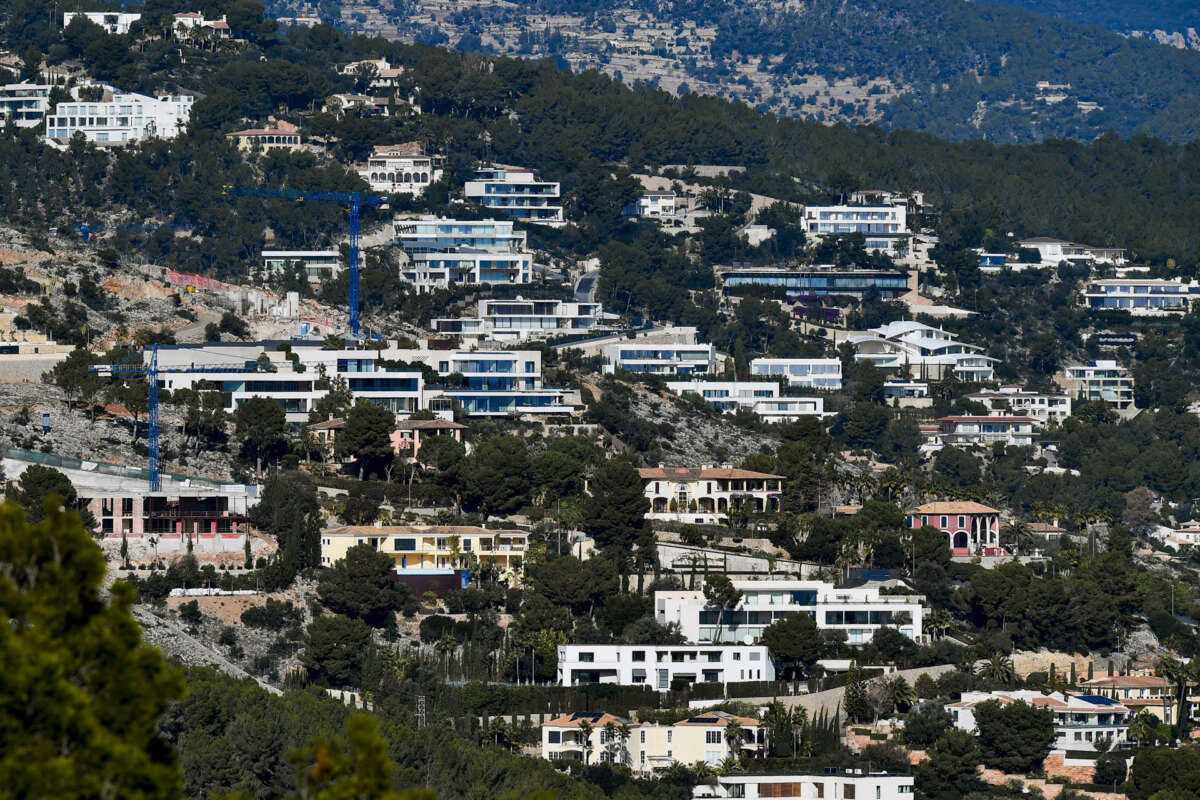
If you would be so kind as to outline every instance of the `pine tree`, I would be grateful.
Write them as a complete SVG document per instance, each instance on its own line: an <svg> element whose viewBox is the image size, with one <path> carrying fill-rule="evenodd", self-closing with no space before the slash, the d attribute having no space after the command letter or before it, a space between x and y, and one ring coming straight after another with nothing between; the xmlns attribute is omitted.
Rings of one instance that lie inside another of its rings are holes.
<svg viewBox="0 0 1200 800"><path fill-rule="evenodd" d="M0 507L0 619L0 659L6 702L0 706L0 784L15 797L175 797L181 794L181 778L172 751L156 731L156 721L169 703L185 691L181 673L169 667L159 651L140 642L140 630L130 611L137 595L133 587L121 580L114 583L107 597L103 594L104 556L74 513L60 511L61 497L47 499L44 521L27 525L23 509L9 502Z"/></svg>
<svg viewBox="0 0 1200 800"><path fill-rule="evenodd" d="M843 702L843 708L851 721L860 722L872 718L872 712L867 694L866 685L859 667L856 662L852 661L848 670Z"/></svg>

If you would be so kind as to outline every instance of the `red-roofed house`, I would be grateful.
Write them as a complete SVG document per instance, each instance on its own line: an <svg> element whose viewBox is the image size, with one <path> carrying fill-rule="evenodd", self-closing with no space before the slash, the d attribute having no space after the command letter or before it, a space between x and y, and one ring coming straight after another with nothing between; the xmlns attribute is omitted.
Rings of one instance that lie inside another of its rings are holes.
<svg viewBox="0 0 1200 800"><path fill-rule="evenodd" d="M936 528L946 534L953 556L983 555L1000 555L999 540L999 510L978 503L967 501L946 502L933 502L908 510L906 518L906 528L917 529L927 526Z"/></svg>
<svg viewBox="0 0 1200 800"><path fill-rule="evenodd" d="M713 468L660 467L639 469L651 507L646 517L652 519L700 524L718 524L726 519L731 505L746 503L750 510L759 513L779 512L783 476L726 467Z"/></svg>
<svg viewBox="0 0 1200 800"><path fill-rule="evenodd" d="M1107 739L1108 749L1119 747L1126 743L1130 709L1118 701L1099 695L1074 695L1055 692L1047 695L1033 689L995 692L964 692L960 701L945 706L956 727L972 733L976 732L975 708L982 703L994 700L1002 705L1019 702L1051 710L1057 737L1053 746L1056 750L1095 751L1096 743Z"/></svg>
<svg viewBox="0 0 1200 800"><path fill-rule="evenodd" d="M257 147L265 151L280 150L296 151L302 149L301 139L298 127L285 121L279 121L273 126L241 130L227 134L227 138L233 139L240 151L250 151Z"/></svg>

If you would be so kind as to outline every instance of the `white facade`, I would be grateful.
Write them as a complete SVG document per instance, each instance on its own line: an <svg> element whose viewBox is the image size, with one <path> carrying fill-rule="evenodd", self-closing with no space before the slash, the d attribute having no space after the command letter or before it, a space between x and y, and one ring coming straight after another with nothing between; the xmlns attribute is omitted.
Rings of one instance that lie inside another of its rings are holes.
<svg viewBox="0 0 1200 800"><path fill-rule="evenodd" d="M574 761L588 764L611 763L627 766L636 774L652 774L664 770L677 763L691 765L701 762L716 766L735 753L727 733L732 722L742 729L738 755L752 757L763 752L766 744L765 731L759 719L735 716L723 711L702 712L673 724L639 723L603 712L577 712L544 723L541 730L542 758L552 761Z"/></svg>
<svg viewBox="0 0 1200 800"><path fill-rule="evenodd" d="M344 378L355 399L366 399L405 417L422 407L424 383L420 370L394 370L385 368L372 350L321 350L320 346L292 348L299 361L294 363L278 350L266 350L260 345L211 344L202 346L158 347L159 387L172 391L180 389L215 389L228 395L227 411L232 412L245 401L257 397L276 400L284 410L288 421L294 423L308 422L308 413L328 391L321 379ZM264 353L268 356L272 370L257 369L256 360ZM229 365L228 372L219 368L225 364Z"/></svg>
<svg viewBox="0 0 1200 800"><path fill-rule="evenodd" d="M960 342L951 334L942 329L910 321L896 321L863 333L850 336L848 340L855 348L855 361L869 363L900 376L906 376L921 380L939 380L952 374L965 383L993 380L995 359L984 355L980 347Z"/></svg>
<svg viewBox="0 0 1200 800"><path fill-rule="evenodd" d="M1200 296L1200 283L1185 282L1181 279L1116 278L1090 281L1082 295L1083 303L1090 309L1100 311L1121 311L1137 316L1166 316L1186 314Z"/></svg>
<svg viewBox="0 0 1200 800"><path fill-rule="evenodd" d="M927 443L927 448L938 449L944 446L965 447L979 446L988 447L994 444L1023 447L1033 445L1037 422L1034 418L1021 416L949 416L938 419L939 428Z"/></svg>
<svg viewBox="0 0 1200 800"><path fill-rule="evenodd" d="M48 84L17 83L0 86L0 124L5 124L9 119L18 127L26 128L35 127L43 121L49 108L49 95L52 87Z"/></svg>
<svg viewBox="0 0 1200 800"><path fill-rule="evenodd" d="M513 167L494 166L477 169L475 179L465 183L464 194L468 201L476 203L488 209L528 222L556 226L565 224L559 183L538 181L531 170Z"/></svg>
<svg viewBox="0 0 1200 800"><path fill-rule="evenodd" d="M974 707L986 701L996 701L1003 705L1018 702L1024 702L1035 707L1048 709L1053 713L1056 739L1053 745L1054 750L1095 751L1097 742L1107 741L1109 749L1119 748L1128 743L1129 709L1118 701L1101 695L1075 695L1059 692L1046 695L1039 691L1027 690L992 692L964 692L960 701L945 706L956 728L974 733L978 732Z"/></svg>
<svg viewBox="0 0 1200 800"><path fill-rule="evenodd" d="M708 375L713 373L716 363L716 350L711 344L664 344L640 343L635 340L628 343L612 344L604 346L604 356L607 362L605 372L610 373L620 370L638 374L673 376Z"/></svg>
<svg viewBox="0 0 1200 800"><path fill-rule="evenodd" d="M1048 237L1036 237L1018 241L1018 248L1039 251L1042 266L1056 266L1063 262L1109 264L1117 266L1124 265L1127 261L1124 248L1116 248L1096 247Z"/></svg>
<svg viewBox="0 0 1200 800"><path fill-rule="evenodd" d="M547 387L543 384L541 352L536 350L498 351L448 351L421 349L388 349L381 352L381 358L415 364L423 364L435 371L444 382L441 387L427 387L426 408L440 399L456 402L468 416L544 415L565 415L574 411L577 392L562 387Z"/></svg>
<svg viewBox="0 0 1200 800"><path fill-rule="evenodd" d="M1045 427L1050 421L1060 425L1071 413L1071 397L1065 393L1042 392L1025 390L1015 386L1003 386L996 390L984 390L967 395L967 399L984 405L991 412L1010 413L1034 418L1037 427Z"/></svg>
<svg viewBox="0 0 1200 800"><path fill-rule="evenodd" d="M160 387L170 390L182 388L215 389L229 394L228 412L253 396L276 399L285 410L289 422L303 423L316 401L329 391L322 379L344 378L354 397L369 400L404 417L418 410L455 403L470 416L543 415L570 414L575 408L575 392L569 389L543 386L540 351L444 351L385 348L378 350L325 350L316 342L291 345L295 363L274 346L269 349L259 344L219 344L159 348ZM444 386L426 385L419 365L426 365L446 381ZM259 369L257 361L264 353L270 361L270 369ZM383 362L400 362L414 366L397 368L385 366Z"/></svg>
<svg viewBox="0 0 1200 800"><path fill-rule="evenodd" d="M189 95L151 97L139 94L106 92L107 99L96 102L72 101L58 104L52 115L48 116L46 136L53 144L66 145L76 132L82 133L87 140L101 146L118 146L148 138L171 138L183 132L188 123L195 98Z"/></svg>
<svg viewBox="0 0 1200 800"><path fill-rule="evenodd" d="M408 260L400 266L400 277L423 291L446 288L453 284L526 284L532 282L533 256L525 250L525 232L514 230L512 222L491 220L474 221L429 217L418 219L397 219L394 223L396 237Z"/></svg>
<svg viewBox="0 0 1200 800"><path fill-rule="evenodd" d="M477 317L441 318L432 320L432 327L435 333L467 339L506 341L520 341L610 331L619 315L603 312L602 304L556 300L525 299L519 296L513 300L486 299L478 301Z"/></svg>
<svg viewBox="0 0 1200 800"><path fill-rule="evenodd" d="M310 283L319 283L331 279L343 270L339 250L306 251L265 250L261 252L263 270L269 274L279 274L290 270L296 263L302 267Z"/></svg>
<svg viewBox="0 0 1200 800"><path fill-rule="evenodd" d="M441 179L443 172L441 166L444 162L444 157L435 155L425 155L418 144L411 143L394 146L375 146L365 165L356 166L356 171L370 186L373 191L414 196L420 196L430 184Z"/></svg>
<svg viewBox="0 0 1200 800"><path fill-rule="evenodd" d="M923 381L906 380L889 380L884 383L884 396L886 401L920 399L928 398L928 383Z"/></svg>
<svg viewBox="0 0 1200 800"><path fill-rule="evenodd" d="M693 790L693 798L740 798L744 800L758 800L762 798L795 798L799 800L913 800L915 790L914 777L908 776L872 773L854 772L823 774L751 774L718 776L714 784L699 784Z"/></svg>
<svg viewBox="0 0 1200 800"><path fill-rule="evenodd" d="M813 238L854 234L863 234L867 251L879 251L885 254L900 254L895 244L910 236L907 225L907 201L900 201L890 205L851 205L805 206L803 220L805 231Z"/></svg>
<svg viewBox="0 0 1200 800"><path fill-rule="evenodd" d="M755 358L750 363L751 374L755 376L786 378L789 387L838 391L842 389L843 373L841 360L834 358Z"/></svg>
<svg viewBox="0 0 1200 800"><path fill-rule="evenodd" d="M602 683L625 685L647 685L659 691L669 690L676 679L693 683L722 683L775 680L775 667L768 649L764 646L717 645L703 646L680 645L561 645L557 647L558 662L557 683L563 686Z"/></svg>
<svg viewBox="0 0 1200 800"><path fill-rule="evenodd" d="M660 466L656 468L639 468L639 474L645 485L645 493L652 506L645 518L699 524L719 524L726 519L731 506L746 504L749 511L757 513L773 513L779 511L782 491L782 476L725 467L688 468Z"/></svg>
<svg viewBox="0 0 1200 800"><path fill-rule="evenodd" d="M1084 364L1067 366L1055 379L1056 383L1069 395L1077 400L1088 401L1105 401L1120 411L1134 408L1134 379L1127 369L1114 360L1098 360Z"/></svg>
<svg viewBox="0 0 1200 800"><path fill-rule="evenodd" d="M644 194L634 203L624 209L626 215L641 218L657 219L668 218L674 218L682 210L675 192L655 192L651 191Z"/></svg>
<svg viewBox="0 0 1200 800"><path fill-rule="evenodd" d="M811 580L782 579L774 580L732 579L733 586L742 592L742 598L736 608L721 610L709 606L702 592L697 590L659 591L654 594L655 618L662 624L677 624L685 637L697 644L758 642L765 628L791 614L802 613L812 616L821 630L844 630L849 644L866 644L880 627L893 627L909 638L920 642L923 632L923 597L916 595L881 595L879 584L840 588L831 583Z"/></svg>
<svg viewBox="0 0 1200 800"><path fill-rule="evenodd" d="M63 14L63 25L65 29L77 16L88 20L104 29L108 34L123 35L128 33L133 22L140 20L141 13L114 12L107 11L103 12L67 12Z"/></svg>
<svg viewBox="0 0 1200 800"><path fill-rule="evenodd" d="M724 412L750 411L770 423L792 421L803 416L824 416L824 399L819 397L782 397L778 383L766 381L718 381L694 380L687 382L667 382L668 390L680 396L696 395L701 397L712 406Z"/></svg>

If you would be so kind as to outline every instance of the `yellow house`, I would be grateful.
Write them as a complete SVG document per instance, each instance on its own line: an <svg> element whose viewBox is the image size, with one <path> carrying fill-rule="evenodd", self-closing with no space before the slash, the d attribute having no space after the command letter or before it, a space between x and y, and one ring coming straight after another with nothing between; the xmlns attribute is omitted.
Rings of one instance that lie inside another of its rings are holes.
<svg viewBox="0 0 1200 800"><path fill-rule="evenodd" d="M1149 711L1163 723L1174 724L1173 717L1175 709L1174 688L1171 682L1164 677L1156 676L1115 675L1083 682L1080 686L1089 693L1111 698L1119 701L1134 713L1144 710Z"/></svg>
<svg viewBox="0 0 1200 800"><path fill-rule="evenodd" d="M710 711L670 724L636 722L604 712L577 712L544 723L542 727L542 757L552 761L572 760L587 763L617 763L627 766L636 774L647 774L667 769L677 763L718 765L734 754L734 746L746 757L761 757L766 749L766 730L756 718L735 716L723 711ZM742 729L738 740L731 745L728 735L731 722Z"/></svg>
<svg viewBox="0 0 1200 800"><path fill-rule="evenodd" d="M344 557L351 547L366 544L392 558L398 571L411 570L469 568L475 564L492 564L506 577L517 576L527 548L528 533L518 530L490 529L472 526L377 526L347 526L323 530L321 536L321 564L328 567Z"/></svg>

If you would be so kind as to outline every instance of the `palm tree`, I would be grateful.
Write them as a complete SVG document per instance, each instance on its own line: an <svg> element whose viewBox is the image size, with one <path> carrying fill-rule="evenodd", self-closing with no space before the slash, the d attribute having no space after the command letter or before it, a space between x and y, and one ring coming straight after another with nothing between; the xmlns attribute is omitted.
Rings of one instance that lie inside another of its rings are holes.
<svg viewBox="0 0 1200 800"><path fill-rule="evenodd" d="M928 611L924 618L923 622L924 628L932 633L938 633L940 638L944 635L953 622L953 619L950 613L944 609L935 608Z"/></svg>
<svg viewBox="0 0 1200 800"><path fill-rule="evenodd" d="M715 767L714 771L716 775L721 776L736 774L740 769L740 762L734 755L729 755Z"/></svg>
<svg viewBox="0 0 1200 800"><path fill-rule="evenodd" d="M1158 718L1147 709L1143 709L1130 721L1129 737L1143 746L1154 743L1157 734Z"/></svg>
<svg viewBox="0 0 1200 800"><path fill-rule="evenodd" d="M1027 521L1016 519L1001 528L1001 543L1009 542L1017 552L1027 552L1033 549L1033 537Z"/></svg>
<svg viewBox="0 0 1200 800"><path fill-rule="evenodd" d="M618 732L616 724L610 720L603 727L602 738L607 759L610 764L616 763L617 759L617 752L620 745L618 738Z"/></svg>
<svg viewBox="0 0 1200 800"><path fill-rule="evenodd" d="M1176 703L1175 725L1177 738L1182 741L1187 737L1188 723L1190 719L1190 706L1188 695L1190 684L1195 683L1200 683L1200 660L1194 659L1186 665L1174 658L1168 657L1161 661L1156 671L1159 676L1166 678L1174 684L1174 688Z"/></svg>
<svg viewBox="0 0 1200 800"><path fill-rule="evenodd" d="M730 720L725 727L725 738L727 746L730 752L730 757L740 761L743 755L742 747L745 743L747 738L747 732L736 720Z"/></svg>
<svg viewBox="0 0 1200 800"><path fill-rule="evenodd" d="M905 712L916 702L917 698L915 690L903 676L898 675L887 682L887 689L890 701L897 712Z"/></svg>
<svg viewBox="0 0 1200 800"><path fill-rule="evenodd" d="M987 678L994 682L1009 685L1015 682L1015 673L1011 659L1002 653L994 653L991 658L977 669L976 674L980 677Z"/></svg>
<svg viewBox="0 0 1200 800"><path fill-rule="evenodd" d="M631 737L631 730L628 723L623 722L618 726L617 733L620 739L621 751L621 764L629 765L631 759L628 748L628 743Z"/></svg>
<svg viewBox="0 0 1200 800"><path fill-rule="evenodd" d="M594 728L588 720L584 719L578 723L580 743L583 754L583 761L585 766L588 764L590 752L592 748L591 736Z"/></svg>

